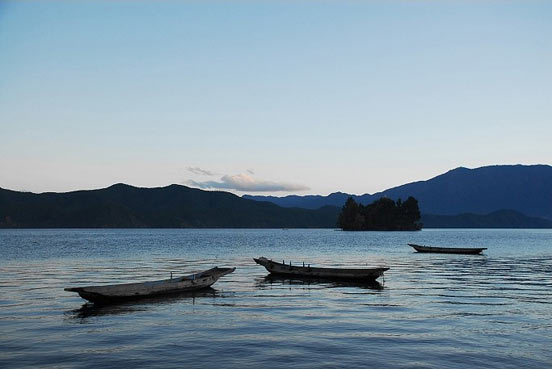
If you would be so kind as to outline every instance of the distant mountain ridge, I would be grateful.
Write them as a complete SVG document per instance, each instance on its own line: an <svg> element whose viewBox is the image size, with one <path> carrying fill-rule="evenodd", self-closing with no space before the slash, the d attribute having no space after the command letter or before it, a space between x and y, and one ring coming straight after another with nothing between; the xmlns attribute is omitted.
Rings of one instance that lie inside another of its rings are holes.
<svg viewBox="0 0 552 369"><path fill-rule="evenodd" d="M241 196L244 198L259 201L268 201L283 207L294 207L310 209L317 209L323 206L331 206L342 207L348 198L353 197L355 201L366 205L373 201L368 201L373 195L354 195L341 192L335 192L326 196L318 195L307 195L303 196L297 195L290 195L282 197L272 196L246 195Z"/></svg>
<svg viewBox="0 0 552 369"><path fill-rule="evenodd" d="M339 192L324 196L299 196L273 197L244 195L244 198L253 199L259 201L269 201L281 206L314 209L324 206L342 206L348 197L352 196L357 202L368 204L382 197L388 197L394 200L400 198L405 199L409 196L413 196L418 200L422 214L455 215L468 213L481 214L488 214L499 210L510 209L532 217L546 218L552 220L552 167L548 165L497 165L471 169L460 167L425 181L418 181L392 188L375 194L351 195Z"/></svg>
<svg viewBox="0 0 552 369"><path fill-rule="evenodd" d="M339 209L334 207L326 207L316 210L293 208L283 208L271 203L243 199L231 193L215 191L205 191L178 185L172 185L160 188L139 188L123 184L117 184L103 189L62 193L46 193L38 194L0 189L0 228L139 228L143 227L154 228L328 228L335 227Z"/></svg>
<svg viewBox="0 0 552 369"><path fill-rule="evenodd" d="M227 192L201 190L179 185L173 185L157 188L140 188L122 184L117 184L107 188L95 190L37 194L0 189L0 228L251 228L335 228L342 205L350 195L338 192L328 196L250 197L242 198ZM367 204L379 198L386 196L392 199L414 197L419 201L424 228L552 228L552 167L545 165L530 166L498 166L473 169L458 168L426 181L414 182L371 195L354 196L355 201ZM286 208L267 201L256 201L252 199L270 199Z"/></svg>

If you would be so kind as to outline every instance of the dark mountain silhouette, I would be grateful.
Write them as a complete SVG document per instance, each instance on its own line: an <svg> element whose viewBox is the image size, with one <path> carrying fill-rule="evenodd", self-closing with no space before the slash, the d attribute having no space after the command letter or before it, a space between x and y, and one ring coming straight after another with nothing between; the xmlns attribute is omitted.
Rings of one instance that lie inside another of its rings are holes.
<svg viewBox="0 0 552 369"><path fill-rule="evenodd" d="M282 207L295 207L309 209L317 209L323 206L331 206L342 207L349 197L353 197L355 201L364 205L370 203L365 196L372 196L370 195L366 195L358 196L340 192L336 192L327 196L317 195L307 195L303 196L297 195L291 195L283 197L269 196L247 195L248 194L241 196L244 198L259 201L268 201Z"/></svg>
<svg viewBox="0 0 552 369"><path fill-rule="evenodd" d="M453 216L433 215L428 214L422 215L422 222L425 228L552 228L552 220L533 217L528 217L514 210L501 210L484 215L467 213Z"/></svg>
<svg viewBox="0 0 552 369"><path fill-rule="evenodd" d="M190 227L203 228L336 228L339 213L349 194L337 193L327 196L250 197L242 198L226 192L206 191L175 185L159 188L138 188L123 184L118 184L104 189L58 193L47 193L37 194L0 189L0 228L32 227L41 228L151 227L172 228ZM410 195L418 199L424 227L521 227L534 228L551 227L552 215L552 167L546 165L516 166L493 166L474 169L458 168L429 180L411 183L371 195L353 196L356 202L369 204L383 197L406 200ZM261 199L275 202L285 207L266 201L254 201L250 199Z"/></svg>
<svg viewBox="0 0 552 369"><path fill-rule="evenodd" d="M117 184L104 189L60 193L49 193L37 194L0 189L0 227L7 228L89 228L108 227L112 228L139 227L182 228L190 227L201 228L264 228L335 227L340 209L335 207L324 207L317 210L283 208L271 203L243 199L230 193L205 191L178 185L172 185L160 188L138 188L123 184Z"/></svg>
<svg viewBox="0 0 552 369"><path fill-rule="evenodd" d="M281 206L290 206L314 209L327 205L342 206L350 195L355 201L365 205L383 197L388 197L394 200L400 198L405 199L412 195L418 200L422 214L455 215L465 213L486 214L503 209L512 209L528 216L552 219L552 167L548 165L503 165L501 166L490 166L473 169L460 167L426 181L415 182L392 188L372 195L368 194L358 196L340 193L335 193L328 196L289 196L280 198L257 196L243 196L246 198L261 201L270 201Z"/></svg>

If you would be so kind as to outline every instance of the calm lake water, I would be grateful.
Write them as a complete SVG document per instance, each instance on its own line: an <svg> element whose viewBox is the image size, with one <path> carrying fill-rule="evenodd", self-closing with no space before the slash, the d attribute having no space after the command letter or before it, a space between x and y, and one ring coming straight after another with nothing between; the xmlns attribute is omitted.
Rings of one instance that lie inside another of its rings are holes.
<svg viewBox="0 0 552 369"><path fill-rule="evenodd" d="M552 361L552 230L424 230L420 232L372 232L352 233L328 230L0 230L0 368L36 367L75 368L139 367L234 368L333 368L337 367L422 368L551 368ZM217 266L237 266L235 273L224 277L209 290L193 295L179 295L99 308L87 303L76 294L63 291L64 287L168 278L171 271L177 275ZM251 260L257 256L322 266L387 266L391 268L377 286L267 278L267 272ZM419 254L407 246L408 242L447 246L489 247L482 256Z"/></svg>

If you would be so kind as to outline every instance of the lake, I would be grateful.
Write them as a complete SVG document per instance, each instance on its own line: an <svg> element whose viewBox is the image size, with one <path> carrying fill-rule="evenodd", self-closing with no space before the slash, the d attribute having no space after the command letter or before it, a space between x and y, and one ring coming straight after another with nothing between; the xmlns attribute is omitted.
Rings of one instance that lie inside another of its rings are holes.
<svg viewBox="0 0 552 369"><path fill-rule="evenodd" d="M0 230L0 368L44 367L67 368L151 367L222 368L351 368L362 367L397 368L543 368L552 366L552 230L452 230L434 229L417 232L343 232L334 230L120 229L51 230ZM193 294L162 297L103 307L95 307L73 293L63 291L64 287L152 280L168 278L171 271L177 276L214 266L236 266L235 272L220 279L211 289ZM359 284L267 278L267 271L251 259L259 256L319 266L390 266L379 284ZM446 246L487 247L482 255L418 254L407 246L408 242Z"/></svg>

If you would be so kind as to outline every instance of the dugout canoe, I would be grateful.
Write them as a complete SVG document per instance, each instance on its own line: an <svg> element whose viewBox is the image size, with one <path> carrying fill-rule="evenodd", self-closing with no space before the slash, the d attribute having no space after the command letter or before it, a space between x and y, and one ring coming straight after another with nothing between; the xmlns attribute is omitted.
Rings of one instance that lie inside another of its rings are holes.
<svg viewBox="0 0 552 369"><path fill-rule="evenodd" d="M385 267L371 268L335 268L313 267L309 264L301 266L295 266L290 264L280 263L263 257L253 259L258 264L266 268L270 273L278 275L297 276L316 278L341 279L356 280L375 280L384 274L383 273L390 268Z"/></svg>
<svg viewBox="0 0 552 369"><path fill-rule="evenodd" d="M225 275L233 272L236 268L222 268L216 267L202 272L175 278L138 283L133 283L106 285L64 288L65 291L74 292L78 293L82 298L95 303L110 303L146 297L193 291L203 289L211 286L220 278Z"/></svg>
<svg viewBox="0 0 552 369"><path fill-rule="evenodd" d="M415 249L417 252L430 253L437 253L460 254L479 254L488 248L467 248L445 247L438 247L426 246L414 244L409 243L408 245Z"/></svg>

